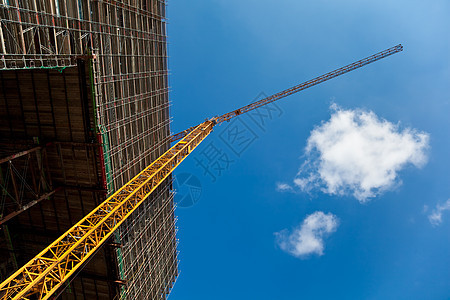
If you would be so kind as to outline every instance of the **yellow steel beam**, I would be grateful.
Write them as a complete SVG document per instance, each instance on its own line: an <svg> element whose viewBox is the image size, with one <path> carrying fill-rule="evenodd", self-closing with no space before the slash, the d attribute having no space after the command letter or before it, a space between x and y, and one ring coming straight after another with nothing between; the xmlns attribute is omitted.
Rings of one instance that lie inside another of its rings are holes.
<svg viewBox="0 0 450 300"><path fill-rule="evenodd" d="M0 285L0 293L1 299L29 299L30 295L37 294L38 299L47 299L86 262L124 221L171 173L212 131L215 122L207 121L198 126L185 137L96 208L59 238Z"/></svg>

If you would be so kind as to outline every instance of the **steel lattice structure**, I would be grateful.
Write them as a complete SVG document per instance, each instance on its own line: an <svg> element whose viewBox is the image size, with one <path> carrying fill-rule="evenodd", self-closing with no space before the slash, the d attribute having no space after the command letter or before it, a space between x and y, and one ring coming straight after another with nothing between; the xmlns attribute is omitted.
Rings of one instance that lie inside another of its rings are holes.
<svg viewBox="0 0 450 300"><path fill-rule="evenodd" d="M111 196L63 235L24 266L12 275L10 279L2 283L0 287L4 299L26 299L31 295L38 293L40 299L47 299L85 262L97 251L124 221L171 173L206 137L211 132L214 125L210 120L196 127L193 131Z"/></svg>
<svg viewBox="0 0 450 300"><path fill-rule="evenodd" d="M219 124L239 115L245 113L263 106L298 92L316 85L364 66L371 63L391 55L399 52L403 50L403 46L400 44L350 64L307 81L288 89L265 98L238 109L214 118L216 123ZM173 135L171 141L175 141L182 138L196 127L191 127L181 132Z"/></svg>
<svg viewBox="0 0 450 300"><path fill-rule="evenodd" d="M239 115L343 74L403 50L402 45L398 45L313 79L221 116L213 118L173 136L172 140L183 138L155 161L122 187L64 234L0 285L0 291L3 299L28 299L29 296L37 293L39 299L47 299L78 269L102 246L111 235L146 199L197 146L212 132L214 126Z"/></svg>
<svg viewBox="0 0 450 300"><path fill-rule="evenodd" d="M0 152L0 228L0 283L6 279L90 212L170 148L170 111L168 71L166 0L2 0L0 4ZM178 275L178 266L174 194L170 175L135 212L115 232L114 236L55 295L63 299L166 299ZM27 154L19 157L25 150Z"/></svg>

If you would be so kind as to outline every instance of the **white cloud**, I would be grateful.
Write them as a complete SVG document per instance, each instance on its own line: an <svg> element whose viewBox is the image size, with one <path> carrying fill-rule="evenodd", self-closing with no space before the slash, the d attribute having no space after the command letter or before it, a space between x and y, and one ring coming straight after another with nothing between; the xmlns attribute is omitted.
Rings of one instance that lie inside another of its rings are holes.
<svg viewBox="0 0 450 300"><path fill-rule="evenodd" d="M442 222L442 213L447 210L450 210L450 199L448 199L443 205L437 204L437 206L436 207L428 217L429 220L432 225L437 226L441 224Z"/></svg>
<svg viewBox="0 0 450 300"><path fill-rule="evenodd" d="M305 218L301 225L296 228L290 233L286 229L282 231L275 233L277 242L281 249L296 257L303 258L311 254L323 255L324 247L324 243L323 238L337 230L338 224L338 218L334 215L330 213L326 214L320 211L317 211Z"/></svg>
<svg viewBox="0 0 450 300"><path fill-rule="evenodd" d="M427 133L408 128L401 130L398 125L379 118L372 111L354 110L345 110L333 105L333 112L329 121L323 123L312 131L307 143L305 154L306 159L293 183L302 190L308 192L316 187L329 194L345 195L350 193L360 201L364 202L401 182L398 179L398 172L409 164L419 168L425 165L427 161L426 151L428 147L429 137Z"/></svg>
<svg viewBox="0 0 450 300"><path fill-rule="evenodd" d="M289 185L285 183L277 183L277 187L276 188L277 190L282 192L287 191L291 191L293 188Z"/></svg>

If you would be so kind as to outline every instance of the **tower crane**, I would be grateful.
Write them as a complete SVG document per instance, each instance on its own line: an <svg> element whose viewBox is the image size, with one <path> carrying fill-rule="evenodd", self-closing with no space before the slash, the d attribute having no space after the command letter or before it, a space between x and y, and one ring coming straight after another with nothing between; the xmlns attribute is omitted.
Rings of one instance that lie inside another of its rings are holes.
<svg viewBox="0 0 450 300"><path fill-rule="evenodd" d="M177 143L113 194L81 220L7 279L0 284L0 299L29 299L33 295L39 299L48 299L103 245L114 232L146 199L199 144L212 132L214 127L235 117L308 88L376 61L404 50L400 44L340 68L235 110L217 117L213 117L198 125L173 135L171 140Z"/></svg>

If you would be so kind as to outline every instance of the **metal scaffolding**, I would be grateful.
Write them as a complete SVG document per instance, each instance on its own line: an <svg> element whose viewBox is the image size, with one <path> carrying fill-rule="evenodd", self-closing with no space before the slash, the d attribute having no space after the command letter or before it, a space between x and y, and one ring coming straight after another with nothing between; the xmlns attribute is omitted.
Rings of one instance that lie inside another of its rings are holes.
<svg viewBox="0 0 450 300"><path fill-rule="evenodd" d="M40 149L19 158L2 160L0 180L5 191L2 203L3 233L0 237L0 252L5 254L0 262L1 278L4 279L58 236L166 151L170 146L170 126L166 38L165 0L90 0L0 0L0 113L0 159L31 149ZM159 188L157 196L153 196L120 227L113 240L108 243L66 288L62 298L104 299L113 297L149 299L165 298L177 275L176 233L173 199L169 177L166 183ZM40 168L42 175L40 180L35 178L29 166L39 166L37 153L45 154ZM19 184L30 188L16 194L12 178L18 179L21 173ZM34 188L33 183L42 183L40 189ZM143 272L150 272L149 277L139 276Z"/></svg>

